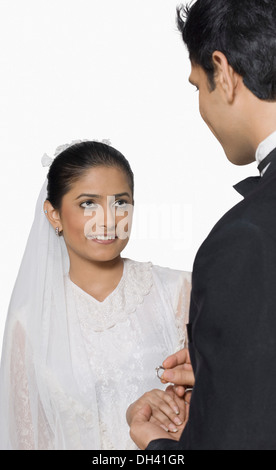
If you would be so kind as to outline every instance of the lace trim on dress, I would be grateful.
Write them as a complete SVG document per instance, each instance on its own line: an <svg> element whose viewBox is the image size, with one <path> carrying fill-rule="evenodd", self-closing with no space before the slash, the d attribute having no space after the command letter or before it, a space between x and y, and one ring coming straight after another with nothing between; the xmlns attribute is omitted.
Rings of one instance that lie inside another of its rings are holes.
<svg viewBox="0 0 276 470"><path fill-rule="evenodd" d="M180 291L178 304L176 314L176 323L178 334L179 341L178 346L176 352L184 347L188 347L186 327L189 321L189 309L190 301L191 285L191 281L189 278L184 280L183 284Z"/></svg>
<svg viewBox="0 0 276 470"><path fill-rule="evenodd" d="M123 275L116 289L102 302L97 301L96 299L84 291L70 280L69 275L65 277L66 283L68 288L73 291L77 304L81 306L81 325L84 329L89 328L97 332L100 332L113 327L118 323L124 321L131 313L135 312L139 304L143 302L145 296L148 295L153 284L152 267L152 262L139 262L128 259L124 259L124 270Z"/></svg>

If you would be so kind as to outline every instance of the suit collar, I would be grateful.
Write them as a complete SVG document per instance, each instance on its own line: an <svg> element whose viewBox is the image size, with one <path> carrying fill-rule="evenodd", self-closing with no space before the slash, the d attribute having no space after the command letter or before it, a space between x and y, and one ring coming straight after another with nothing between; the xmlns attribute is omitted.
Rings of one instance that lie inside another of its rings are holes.
<svg viewBox="0 0 276 470"><path fill-rule="evenodd" d="M271 156L272 160L266 170L263 176L249 177L235 185L234 184L234 189L238 192L244 197L248 196L251 192L257 189L260 189L265 182L269 179L270 179L271 175L274 175L276 170L276 147L270 154L269 156Z"/></svg>
<svg viewBox="0 0 276 470"><path fill-rule="evenodd" d="M276 147L276 131L274 131L259 144L256 151L256 160L258 165L262 164L262 163L266 158ZM263 171L260 171L262 177ZM264 172L266 171L264 166Z"/></svg>

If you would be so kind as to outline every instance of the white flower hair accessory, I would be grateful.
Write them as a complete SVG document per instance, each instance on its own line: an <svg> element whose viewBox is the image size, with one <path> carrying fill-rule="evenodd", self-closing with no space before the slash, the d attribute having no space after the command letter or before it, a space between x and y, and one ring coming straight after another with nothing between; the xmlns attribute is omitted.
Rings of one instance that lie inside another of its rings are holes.
<svg viewBox="0 0 276 470"><path fill-rule="evenodd" d="M41 162L43 167L49 167L53 161L53 158L52 158L48 155L45 153L44 154L42 157Z"/></svg>
<svg viewBox="0 0 276 470"><path fill-rule="evenodd" d="M56 157L61 153L70 147L78 143L86 142L90 141L88 139L85 139L81 140L74 140L70 143L63 144L57 147L54 153L54 158L51 158L46 152L42 157L41 162L43 167L49 167L52 163L55 157ZM96 140L98 139L93 139L94 142L99 142L110 146L112 142L108 139Z"/></svg>

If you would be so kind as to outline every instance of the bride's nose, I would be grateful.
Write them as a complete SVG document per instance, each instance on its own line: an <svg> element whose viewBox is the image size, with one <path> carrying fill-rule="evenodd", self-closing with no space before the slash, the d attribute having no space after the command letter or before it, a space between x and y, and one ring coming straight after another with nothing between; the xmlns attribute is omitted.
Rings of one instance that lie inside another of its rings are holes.
<svg viewBox="0 0 276 470"><path fill-rule="evenodd" d="M111 232L115 231L116 226L115 209L114 207L110 207L108 204L104 209L104 220L102 221L101 228L105 228L108 233Z"/></svg>

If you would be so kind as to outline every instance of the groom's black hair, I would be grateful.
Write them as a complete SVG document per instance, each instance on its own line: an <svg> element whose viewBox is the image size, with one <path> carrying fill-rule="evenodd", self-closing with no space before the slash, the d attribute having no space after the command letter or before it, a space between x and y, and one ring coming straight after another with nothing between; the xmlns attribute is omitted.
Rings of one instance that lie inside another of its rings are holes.
<svg viewBox="0 0 276 470"><path fill-rule="evenodd" d="M254 95L263 100L276 101L276 0L198 0L194 3L177 7L177 21L178 27L182 34L183 39L188 49L191 62L200 66L205 70L210 83L211 89L215 88L214 72L215 73L212 57L213 52L217 50L223 53L234 70L243 77L244 84Z"/></svg>

